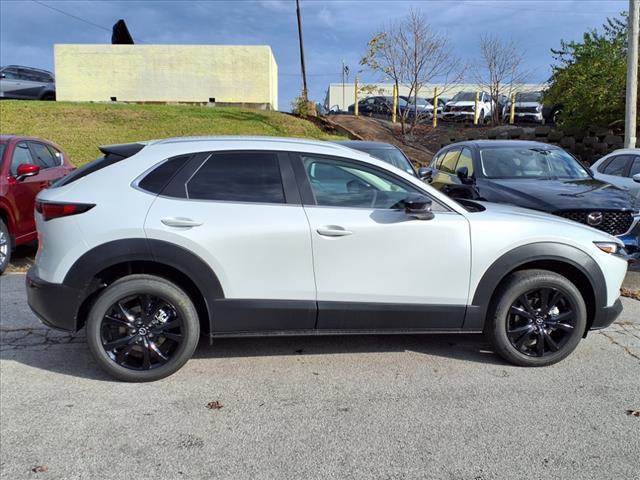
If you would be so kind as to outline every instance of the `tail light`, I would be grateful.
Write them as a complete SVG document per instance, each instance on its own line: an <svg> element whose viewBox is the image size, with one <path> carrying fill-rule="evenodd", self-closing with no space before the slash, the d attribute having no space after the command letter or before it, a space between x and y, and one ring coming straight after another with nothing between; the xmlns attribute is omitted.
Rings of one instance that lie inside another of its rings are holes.
<svg viewBox="0 0 640 480"><path fill-rule="evenodd" d="M37 201L35 205L36 211L42 215L45 222L56 218L79 214L88 211L96 205L94 204L70 203L54 203L42 201Z"/></svg>

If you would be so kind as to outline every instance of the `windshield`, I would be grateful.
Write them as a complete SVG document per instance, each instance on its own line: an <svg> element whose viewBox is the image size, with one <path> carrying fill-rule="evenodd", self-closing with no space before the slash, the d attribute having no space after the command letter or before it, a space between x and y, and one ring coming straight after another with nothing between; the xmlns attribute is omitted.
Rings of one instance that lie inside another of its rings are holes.
<svg viewBox="0 0 640 480"><path fill-rule="evenodd" d="M576 160L564 151L557 149L496 147L494 148L483 148L480 152L482 172L488 178L517 178L540 179L562 178L571 179L583 179L590 178L588 171Z"/></svg>
<svg viewBox="0 0 640 480"><path fill-rule="evenodd" d="M451 101L453 102L462 101L475 101L476 95L474 92L459 92L453 97Z"/></svg>
<svg viewBox="0 0 640 480"><path fill-rule="evenodd" d="M516 98L516 102L540 102L542 98L542 96L541 92L528 92L526 93L517 93L515 97Z"/></svg>
<svg viewBox="0 0 640 480"><path fill-rule="evenodd" d="M394 148L389 148L387 149L367 149L363 151L400 169L410 174L415 176L415 172L409 160L405 157L403 153Z"/></svg>

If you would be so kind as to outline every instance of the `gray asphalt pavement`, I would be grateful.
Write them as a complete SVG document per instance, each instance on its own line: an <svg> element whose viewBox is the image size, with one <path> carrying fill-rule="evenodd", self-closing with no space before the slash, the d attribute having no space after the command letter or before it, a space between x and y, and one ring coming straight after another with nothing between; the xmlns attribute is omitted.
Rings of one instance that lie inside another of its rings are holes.
<svg viewBox="0 0 640 480"><path fill-rule="evenodd" d="M195 358L171 378L149 384L127 384L111 381L91 359L82 332L76 336L48 330L37 321L26 305L23 274L0 276L0 478L5 479L133 479L364 478L387 479L640 479L640 418L626 412L640 409L640 302L624 298L625 313L611 328L590 335L567 360L549 368L531 369L510 366L494 355L480 336L407 336L225 339L199 345ZM222 408L207 408L208 403L218 401Z"/></svg>

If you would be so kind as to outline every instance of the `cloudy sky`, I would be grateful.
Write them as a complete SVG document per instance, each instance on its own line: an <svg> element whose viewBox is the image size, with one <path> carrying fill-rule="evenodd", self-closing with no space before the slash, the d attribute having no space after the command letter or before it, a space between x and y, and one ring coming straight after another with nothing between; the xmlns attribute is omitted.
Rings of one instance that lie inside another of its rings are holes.
<svg viewBox="0 0 640 480"><path fill-rule="evenodd" d="M111 25L121 18L125 19L136 42L151 44L266 44L272 47L279 69L279 101L281 110L289 110L291 101L301 89L298 43L294 0L244 0L228 1L206 0L159 1L155 0L83 0L79 1L33 0L0 0L0 64L22 64L48 69L53 69L53 44L58 43L110 43ZM530 82L543 82L550 76L550 48L558 47L560 40L580 39L585 30L601 26L607 16L614 16L628 7L628 0L471 0L431 1L301 0L305 48L310 95L314 100L323 102L328 83L341 81L341 61L345 61L353 73L359 69L358 61L365 51L367 40L387 22L402 18L412 8L423 12L431 25L447 34L458 56L469 64L478 54L477 40L483 32L493 32L504 39L514 39L526 52L526 69L531 72ZM366 81L376 81L381 79L364 71L361 77Z"/></svg>

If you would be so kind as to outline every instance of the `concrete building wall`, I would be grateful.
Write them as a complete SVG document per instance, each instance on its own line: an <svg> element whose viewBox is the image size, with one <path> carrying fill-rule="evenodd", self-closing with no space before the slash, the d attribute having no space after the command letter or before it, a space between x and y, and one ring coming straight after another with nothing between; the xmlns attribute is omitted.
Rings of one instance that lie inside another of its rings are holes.
<svg viewBox="0 0 640 480"><path fill-rule="evenodd" d="M54 50L57 99L69 101L110 101L111 97L116 97L118 101L141 102L208 102L211 97L219 104L234 104L278 109L278 97L277 64L269 46L176 45L77 45L57 44Z"/></svg>
<svg viewBox="0 0 640 480"><path fill-rule="evenodd" d="M325 98L325 107L329 109L336 107L340 110L346 111L349 105L354 104L355 92L355 87L354 83L344 83L344 103L343 100L343 83L330 83ZM420 97L432 98L434 93L434 88L438 87L438 93L441 98L449 99L459 92L464 91L470 91L474 92L483 90L476 84L468 83L446 86L442 84L428 84L424 86L419 93ZM393 83L359 83L359 99L378 95L391 96L393 91ZM521 92L540 91L546 88L546 84L523 84L514 89L517 92ZM399 95L409 95L409 87L400 85L399 90Z"/></svg>

